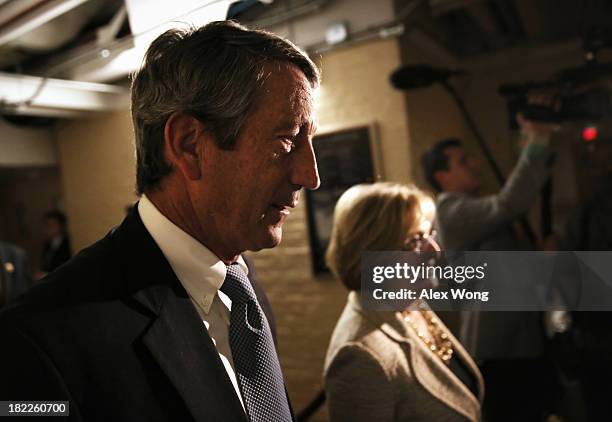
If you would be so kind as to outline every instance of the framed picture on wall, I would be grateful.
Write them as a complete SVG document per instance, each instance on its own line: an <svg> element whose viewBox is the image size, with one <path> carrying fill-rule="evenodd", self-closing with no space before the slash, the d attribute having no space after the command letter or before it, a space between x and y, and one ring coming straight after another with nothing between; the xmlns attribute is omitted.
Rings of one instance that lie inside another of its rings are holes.
<svg viewBox="0 0 612 422"><path fill-rule="evenodd" d="M351 186L362 183L370 183L384 179L378 133L376 124L371 124L328 132L315 136L313 143L318 165L321 185L316 191L306 190L307 215L313 270L314 274L329 272L325 263L325 253L329 242L333 220L333 215L336 203L341 195Z"/></svg>

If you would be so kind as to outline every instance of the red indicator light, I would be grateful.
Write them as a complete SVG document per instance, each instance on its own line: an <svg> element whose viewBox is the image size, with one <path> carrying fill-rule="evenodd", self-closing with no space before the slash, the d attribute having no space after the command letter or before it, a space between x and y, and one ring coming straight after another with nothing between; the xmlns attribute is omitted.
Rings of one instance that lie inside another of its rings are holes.
<svg viewBox="0 0 612 422"><path fill-rule="evenodd" d="M583 129L582 133L582 137L585 142L590 142L595 140L598 136L598 131L596 127L592 126L588 126Z"/></svg>

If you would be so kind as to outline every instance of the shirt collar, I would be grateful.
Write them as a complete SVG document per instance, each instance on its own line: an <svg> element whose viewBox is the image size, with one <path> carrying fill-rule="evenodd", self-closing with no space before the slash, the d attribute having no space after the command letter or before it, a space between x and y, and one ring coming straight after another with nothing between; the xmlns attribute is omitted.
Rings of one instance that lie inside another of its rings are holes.
<svg viewBox="0 0 612 422"><path fill-rule="evenodd" d="M173 223L157 209L153 203L143 194L138 204L138 211L144 225L168 261L175 274L191 298L207 315L214 298L225 279L227 271L227 265L205 246ZM245 273L248 274L248 268L243 258L239 255L237 262Z"/></svg>

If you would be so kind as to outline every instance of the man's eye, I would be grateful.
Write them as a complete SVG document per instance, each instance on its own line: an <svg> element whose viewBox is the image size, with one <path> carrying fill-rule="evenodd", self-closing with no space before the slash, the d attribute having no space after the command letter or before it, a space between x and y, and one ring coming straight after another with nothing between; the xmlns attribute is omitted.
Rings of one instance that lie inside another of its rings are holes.
<svg viewBox="0 0 612 422"><path fill-rule="evenodd" d="M295 147L295 143L293 139L288 137L280 137L282 138L278 138L281 140L282 152L286 154L289 154Z"/></svg>

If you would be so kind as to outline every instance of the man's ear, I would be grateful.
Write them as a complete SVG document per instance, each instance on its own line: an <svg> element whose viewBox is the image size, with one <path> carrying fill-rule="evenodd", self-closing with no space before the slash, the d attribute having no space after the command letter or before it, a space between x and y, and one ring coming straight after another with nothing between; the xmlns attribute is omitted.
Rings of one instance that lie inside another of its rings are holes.
<svg viewBox="0 0 612 422"><path fill-rule="evenodd" d="M164 128L165 152L168 161L182 173L184 177L190 180L197 180L201 178L201 162L204 146L203 138L204 134L204 125L199 120L192 116L186 114L175 112L167 120Z"/></svg>

